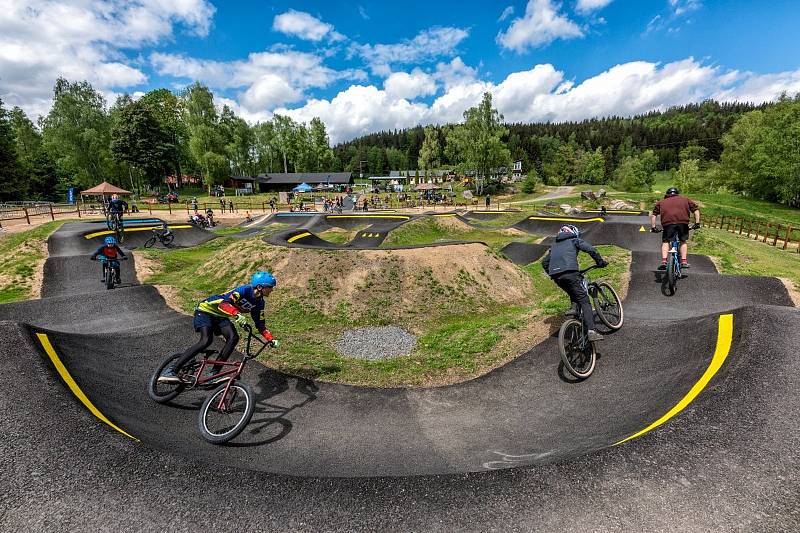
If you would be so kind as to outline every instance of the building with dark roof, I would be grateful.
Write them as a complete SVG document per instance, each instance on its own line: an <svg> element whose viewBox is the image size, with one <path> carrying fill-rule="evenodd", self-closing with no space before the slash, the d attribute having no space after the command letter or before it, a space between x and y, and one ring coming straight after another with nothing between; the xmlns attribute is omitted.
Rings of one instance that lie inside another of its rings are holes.
<svg viewBox="0 0 800 533"><path fill-rule="evenodd" d="M312 187L320 185L341 186L353 185L352 172L318 172L316 173L266 173L251 177L234 177L233 180L253 182L253 188L260 192L270 192L289 191L301 183L306 183Z"/></svg>

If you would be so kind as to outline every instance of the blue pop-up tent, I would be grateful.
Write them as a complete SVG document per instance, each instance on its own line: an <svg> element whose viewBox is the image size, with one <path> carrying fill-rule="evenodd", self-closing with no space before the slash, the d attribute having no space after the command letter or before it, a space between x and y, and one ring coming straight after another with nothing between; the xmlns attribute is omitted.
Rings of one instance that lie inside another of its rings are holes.
<svg viewBox="0 0 800 533"><path fill-rule="evenodd" d="M292 189L292 192L309 192L313 190L313 188L309 185L304 182Z"/></svg>

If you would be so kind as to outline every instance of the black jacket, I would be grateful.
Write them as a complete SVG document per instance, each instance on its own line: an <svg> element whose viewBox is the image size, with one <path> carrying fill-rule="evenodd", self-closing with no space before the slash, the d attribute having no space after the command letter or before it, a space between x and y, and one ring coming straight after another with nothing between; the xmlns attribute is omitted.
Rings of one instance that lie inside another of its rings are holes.
<svg viewBox="0 0 800 533"><path fill-rule="evenodd" d="M579 251L583 251L588 253L593 258L598 265L604 260L596 249L587 242L570 233L560 232L556 237L556 241L552 246L542 261L542 265L544 269L551 277L557 275L567 272L575 272L580 270L577 258Z"/></svg>

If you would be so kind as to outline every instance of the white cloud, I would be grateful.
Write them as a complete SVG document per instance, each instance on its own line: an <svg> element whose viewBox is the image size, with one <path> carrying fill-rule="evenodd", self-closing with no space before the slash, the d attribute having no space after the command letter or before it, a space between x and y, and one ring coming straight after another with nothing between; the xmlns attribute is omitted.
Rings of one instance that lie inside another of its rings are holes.
<svg viewBox="0 0 800 533"><path fill-rule="evenodd" d="M690 12L698 10L702 7L702 0L669 0L669 4L673 10L675 16L681 16Z"/></svg>
<svg viewBox="0 0 800 533"><path fill-rule="evenodd" d="M601 9L605 7L614 0L577 0L576 11L580 13L585 14Z"/></svg>
<svg viewBox="0 0 800 533"><path fill-rule="evenodd" d="M503 21L514 13L514 7L510 5L505 8L498 19L498 23Z"/></svg>
<svg viewBox="0 0 800 533"><path fill-rule="evenodd" d="M339 41L346 38L334 30L334 26L324 22L313 16L308 13L292 9L274 17L273 24L273 30L289 35L295 36L301 39L313 41L319 41L326 37L332 41Z"/></svg>
<svg viewBox="0 0 800 533"><path fill-rule="evenodd" d="M403 99L412 100L420 96L435 94L437 90L436 82L433 77L418 69L414 69L411 73L403 72L396 72L391 74L384 82L384 89L390 99Z"/></svg>
<svg viewBox="0 0 800 533"><path fill-rule="evenodd" d="M370 16L368 14L366 10L363 6L359 5L358 8L359 15L360 15L362 19L366 20L370 20Z"/></svg>
<svg viewBox="0 0 800 533"><path fill-rule="evenodd" d="M122 53L122 49L135 49L172 39L176 28L201 36L208 34L215 9L207 0L138 0L127 2L36 0L25 3L7 0L0 1L0 96L7 105L20 105L32 116L45 115L50 106L53 85L58 75L73 80L89 80L101 93L113 95L112 89L134 87L147 81L146 75Z"/></svg>
<svg viewBox="0 0 800 533"><path fill-rule="evenodd" d="M267 109L271 109L277 106L295 102L302 97L302 92L290 85L280 76L273 74L264 74L249 87L241 96L241 103L247 110L252 112Z"/></svg>
<svg viewBox="0 0 800 533"><path fill-rule="evenodd" d="M353 44L350 49L350 54L360 56L368 63L375 74L386 76L391 72L390 65L395 64L423 63L433 61L442 57L450 57L456 54L457 47L469 34L467 30L451 27L436 27L422 31L412 39L393 44Z"/></svg>
<svg viewBox="0 0 800 533"><path fill-rule="evenodd" d="M410 127L418 124L462 122L464 109L478 104L484 92L492 92L496 106L508 122L545 122L576 121L595 117L632 115L711 98L727 101L734 100L760 102L774 100L783 90L793 94L800 91L800 70L773 74L740 73L702 64L692 58L665 64L638 61L617 65L579 83L566 79L564 73L549 64L536 65L530 70L512 73L499 83L464 78L462 82L450 85L430 105L419 102L412 103L387 89L381 90L373 86L352 86L330 99L315 99L298 108L275 111L306 122L317 115L325 122L333 142L339 142L364 134L386 129Z"/></svg>
<svg viewBox="0 0 800 533"><path fill-rule="evenodd" d="M450 87L467 84L473 82L476 78L477 74L477 70L465 64L460 57L455 57L449 63L439 62L436 67L435 79L444 84L445 90L449 90Z"/></svg>
<svg viewBox="0 0 800 533"><path fill-rule="evenodd" d="M521 53L530 48L534 48L546 45L557 39L568 39L582 37L584 34L581 28L567 17L559 12L560 7L553 4L552 0L529 0L524 17L514 19L506 32L500 32L495 39L503 47Z"/></svg>

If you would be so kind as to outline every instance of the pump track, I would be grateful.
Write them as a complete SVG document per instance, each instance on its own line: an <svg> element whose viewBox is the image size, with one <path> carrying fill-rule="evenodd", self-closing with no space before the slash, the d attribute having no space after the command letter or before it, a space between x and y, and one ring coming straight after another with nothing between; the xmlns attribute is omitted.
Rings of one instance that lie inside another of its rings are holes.
<svg viewBox="0 0 800 533"><path fill-rule="evenodd" d="M0 484L0 531L322 531L345 530L390 531L797 531L800 527L800 357L800 316L782 282L774 278L720 275L707 257L691 256L692 269L673 297L664 296L653 271L660 237L641 231L648 221L642 214L595 216L574 219L590 242L630 248L633 256L623 329L603 340L597 369L590 379L576 384L561 372L555 338L549 338L509 364L461 385L425 389L378 389L314 382L251 364L244 377L255 389L258 403L251 424L228 446L214 446L203 441L196 430L196 412L206 392L187 393L168 406L154 404L145 392L150 374L167 355L183 349L193 338L191 318L170 310L154 287L137 283L131 260L123 264L124 286L108 292L99 283L99 267L86 259L105 235L97 223L67 223L49 238L41 299L0 306L3 429L0 448L6 466ZM320 228L366 222L344 217L293 216L292 228L269 238L272 245L338 247L314 236ZM530 216L514 226L525 231L550 235L565 217ZM175 227L176 246L195 246L214 236L195 227ZM142 245L152 221L130 221L124 248ZM409 219L373 216L364 232L385 234ZM519 264L539 259L547 241L507 251ZM270 222L291 218L272 216L242 230L248 236ZM359 235L348 248L375 247Z"/></svg>

